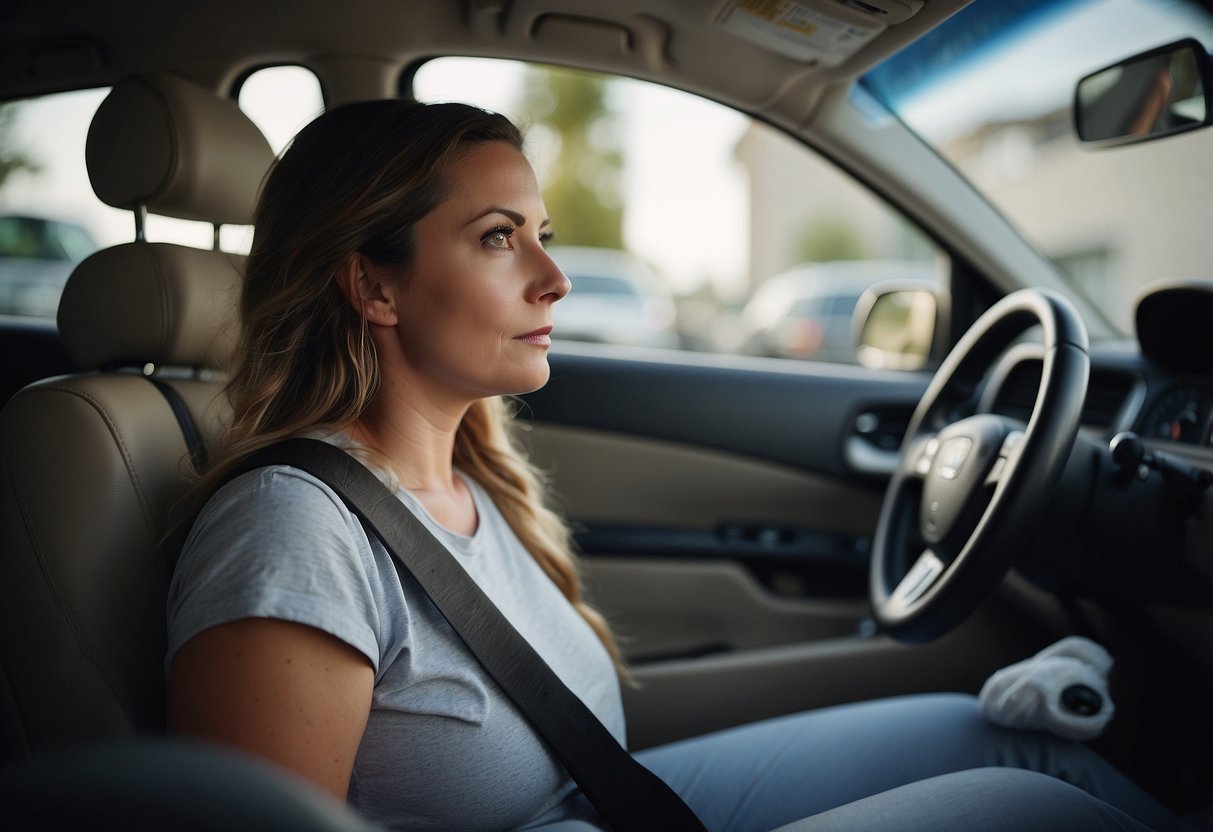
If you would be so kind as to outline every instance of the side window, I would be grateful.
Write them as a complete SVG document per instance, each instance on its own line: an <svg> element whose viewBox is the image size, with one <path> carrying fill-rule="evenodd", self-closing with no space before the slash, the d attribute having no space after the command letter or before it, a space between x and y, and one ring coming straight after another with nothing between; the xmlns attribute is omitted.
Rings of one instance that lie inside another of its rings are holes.
<svg viewBox="0 0 1213 832"><path fill-rule="evenodd" d="M62 288L76 263L97 249L133 240L134 220L131 212L108 207L98 200L91 189L85 163L85 142L92 117L108 93L106 88L53 94L0 104L0 314L54 317ZM308 70L291 67L263 70L249 77L246 87L265 72L269 76L253 84L250 100L272 102L276 94L284 100L251 116L273 141L281 135L281 144L321 108L318 82ZM212 225L150 215L145 230L147 239L210 249L213 243ZM229 251L246 251L251 238L248 227L222 227L220 246ZM299 73L311 76L311 88ZM273 74L286 68L293 72Z"/></svg>
<svg viewBox="0 0 1213 832"><path fill-rule="evenodd" d="M851 318L858 298L866 287L891 279L942 279L939 251L915 226L809 149L772 128L719 104L646 82L501 60L438 58L421 65L413 79L413 96L422 101L458 100L501 112L523 127L555 232L551 253L572 281L573 291L557 308L555 338L855 363Z"/></svg>

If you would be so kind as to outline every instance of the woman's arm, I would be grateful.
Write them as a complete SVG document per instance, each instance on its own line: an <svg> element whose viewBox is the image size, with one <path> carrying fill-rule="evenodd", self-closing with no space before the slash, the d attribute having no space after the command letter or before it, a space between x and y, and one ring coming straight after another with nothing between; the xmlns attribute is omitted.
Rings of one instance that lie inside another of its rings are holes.
<svg viewBox="0 0 1213 832"><path fill-rule="evenodd" d="M369 659L350 645L313 627L277 619L248 618L206 629L188 641L173 658L168 685L168 726L170 731L188 734L244 749L294 771L344 801L355 756L368 719L375 672Z"/></svg>

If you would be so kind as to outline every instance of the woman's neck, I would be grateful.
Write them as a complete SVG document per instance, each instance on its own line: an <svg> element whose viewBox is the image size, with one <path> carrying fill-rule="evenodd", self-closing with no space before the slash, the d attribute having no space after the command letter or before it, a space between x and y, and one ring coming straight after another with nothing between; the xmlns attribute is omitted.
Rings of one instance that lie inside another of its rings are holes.
<svg viewBox="0 0 1213 832"><path fill-rule="evenodd" d="M386 383L363 415L348 428L352 437L383 456L385 462L390 465L403 487L415 493L448 493L461 487L452 471L455 436L468 406L436 406L430 397Z"/></svg>

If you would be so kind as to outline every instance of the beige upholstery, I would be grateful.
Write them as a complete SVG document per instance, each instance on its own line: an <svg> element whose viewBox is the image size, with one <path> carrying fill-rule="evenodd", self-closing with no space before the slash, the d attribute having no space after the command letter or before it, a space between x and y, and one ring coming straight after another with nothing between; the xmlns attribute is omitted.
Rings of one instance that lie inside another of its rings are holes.
<svg viewBox="0 0 1213 832"><path fill-rule="evenodd" d="M0 413L0 760L54 747L160 729L163 723L166 566L158 546L171 511L187 489L187 446L166 397L136 369L148 363L189 368L218 367L230 356L240 260L222 253L140 242L101 251L77 267L66 287L58 321L71 356L91 372L37 382L16 394ZM228 219L250 216L256 188L270 159L263 137L232 107L206 91L178 79L144 77L120 84L101 109L90 135L89 174L109 201L148 200L156 210L193 218ZM161 375L180 393L210 448L225 418L219 384L179 370ZM240 126L225 138L222 150L236 175L228 175L209 143L218 123ZM142 153L152 160L172 158L153 190Z"/></svg>
<svg viewBox="0 0 1213 832"><path fill-rule="evenodd" d="M224 224L250 223L258 187L274 156L266 139L235 105L188 81L168 75L140 75L118 82L96 112L87 138L86 157L90 180L97 197L111 206L130 209L143 202L151 213Z"/></svg>
<svg viewBox="0 0 1213 832"><path fill-rule="evenodd" d="M226 362L234 348L237 325L235 319L242 259L235 255L157 243L132 243L101 250L79 264L65 288L58 311L59 326L69 355L79 367L98 367L119 363L218 368Z"/></svg>

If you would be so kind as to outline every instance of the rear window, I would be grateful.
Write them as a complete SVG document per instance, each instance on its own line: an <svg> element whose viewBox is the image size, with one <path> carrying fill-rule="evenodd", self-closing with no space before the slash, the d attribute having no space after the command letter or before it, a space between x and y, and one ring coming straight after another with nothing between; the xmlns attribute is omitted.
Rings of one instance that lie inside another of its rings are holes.
<svg viewBox="0 0 1213 832"><path fill-rule="evenodd" d="M135 225L132 212L108 207L93 194L85 163L85 142L92 117L110 90L104 88L47 95L0 104L0 314L54 318L62 289L75 264L99 248L133 241ZM299 67L271 67L251 74L243 86L241 102L278 152L301 126L322 109L319 84L311 72ZM146 239L211 249L214 241L213 225L149 214L145 230ZM227 251L246 252L251 242L251 227L223 226L220 235L220 247Z"/></svg>
<svg viewBox="0 0 1213 832"><path fill-rule="evenodd" d="M0 220L0 256L4 257L41 259L59 261L77 261L96 249L97 245L87 231L77 225L38 218L17 216L2 216Z"/></svg>

